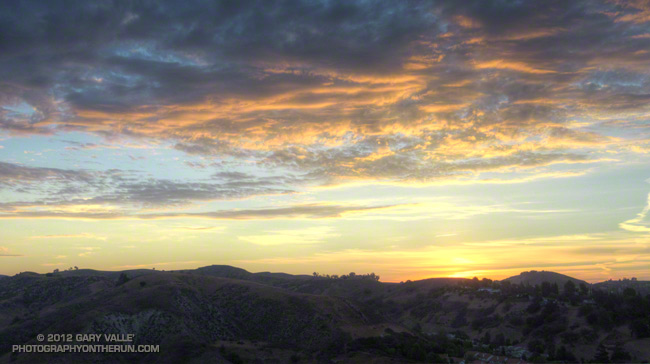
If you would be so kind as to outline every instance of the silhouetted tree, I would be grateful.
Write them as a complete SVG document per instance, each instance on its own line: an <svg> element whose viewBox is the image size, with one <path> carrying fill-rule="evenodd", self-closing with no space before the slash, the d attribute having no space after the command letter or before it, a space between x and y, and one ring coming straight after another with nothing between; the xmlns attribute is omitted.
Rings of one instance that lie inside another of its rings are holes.
<svg viewBox="0 0 650 364"><path fill-rule="evenodd" d="M427 359L427 353L423 347L417 343L412 346L410 351L408 354L409 359L410 359L418 361L426 361Z"/></svg>
<svg viewBox="0 0 650 364"><path fill-rule="evenodd" d="M576 291L576 288L575 283L568 279L564 286L564 292L566 296L570 297L574 295Z"/></svg>
<svg viewBox="0 0 650 364"><path fill-rule="evenodd" d="M609 355L606 349L602 343L598 346L594 359L593 358L592 362L597 363L610 363L610 360Z"/></svg>
<svg viewBox="0 0 650 364"><path fill-rule="evenodd" d="M559 293L559 288L557 283L553 283L551 287L551 292L556 295L560 294Z"/></svg>
<svg viewBox="0 0 650 364"><path fill-rule="evenodd" d="M526 309L528 313L535 313L540 310L541 306L541 298L537 297L536 296Z"/></svg>
<svg viewBox="0 0 650 364"><path fill-rule="evenodd" d="M489 331L487 331L484 335L481 340L482 343L488 345L491 343L491 336Z"/></svg>
<svg viewBox="0 0 650 364"><path fill-rule="evenodd" d="M569 352L563 344L557 351L556 354L555 359L570 362L575 362L577 361L574 355L570 351Z"/></svg>
<svg viewBox="0 0 650 364"><path fill-rule="evenodd" d="M532 339L528 344L528 350L534 353L542 353L545 351L545 347L543 342L541 340L537 339Z"/></svg>
<svg viewBox="0 0 650 364"><path fill-rule="evenodd" d="M637 338L643 338L650 337L650 324L649 324L647 319L635 319L637 320L633 320L631 324L631 328Z"/></svg>
<svg viewBox="0 0 650 364"><path fill-rule="evenodd" d="M496 346L503 346L505 343L505 337L503 333L499 332L495 337L493 344Z"/></svg>
<svg viewBox="0 0 650 364"><path fill-rule="evenodd" d="M618 363L624 363L628 362L632 359L629 353L626 352L621 342L617 342L613 352L611 358L612 361Z"/></svg>
<svg viewBox="0 0 650 364"><path fill-rule="evenodd" d="M129 277L123 272L122 272L119 277L116 283L116 286L119 286L124 284L129 281Z"/></svg>

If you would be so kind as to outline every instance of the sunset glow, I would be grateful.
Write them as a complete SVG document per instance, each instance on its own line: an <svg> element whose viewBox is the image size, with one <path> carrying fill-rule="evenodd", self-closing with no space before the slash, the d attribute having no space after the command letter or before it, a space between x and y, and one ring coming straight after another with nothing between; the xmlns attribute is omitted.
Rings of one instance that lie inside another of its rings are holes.
<svg viewBox="0 0 650 364"><path fill-rule="evenodd" d="M141 268L176 270L215 264L233 265L253 272L270 271L304 274L375 273L389 283L433 277L487 277L498 280L532 269L558 272L591 282L628 277L650 280L650 9L646 1L536 2L341 2L319 1L206 4L198 0L184 3L130 2L114 7L112 3L89 2L71 9L42 2L8 2L0 6L0 274L11 275L26 271L45 272L72 267L114 270Z"/></svg>

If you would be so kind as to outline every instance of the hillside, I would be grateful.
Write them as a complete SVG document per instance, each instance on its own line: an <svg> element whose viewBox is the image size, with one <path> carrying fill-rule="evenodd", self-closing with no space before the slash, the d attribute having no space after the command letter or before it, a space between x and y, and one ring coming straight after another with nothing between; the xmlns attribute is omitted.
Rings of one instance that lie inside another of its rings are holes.
<svg viewBox="0 0 650 364"><path fill-rule="evenodd" d="M102 271L90 269L78 269L74 270L69 270L61 271L59 274L65 277L88 277L92 276L99 277L104 277L110 279L116 279L123 273L133 278L139 276L153 273L157 273L159 271L148 269L125 270L123 271Z"/></svg>
<svg viewBox="0 0 650 364"><path fill-rule="evenodd" d="M622 294L626 292L631 293L637 293L643 296L650 294L650 281L640 281L635 278L630 279L616 280L610 280L594 284L594 288L602 290L613 293Z"/></svg>
<svg viewBox="0 0 650 364"><path fill-rule="evenodd" d="M231 266L210 266L192 270L170 272L147 270L104 272L85 269L47 274L23 273L0 280L0 363L60 362L65 362L72 354L11 354L11 344L36 344L35 336L40 333L104 333L135 334L135 344L159 344L161 352L156 354L74 354L74 360L85 362L176 362L271 363L284 362L322 363L404 363L461 361L502 362L508 358L523 363L530 359L538 362L591 360L604 351L611 358L626 362L639 362L650 359L650 297L597 290L557 292L536 288L533 283L541 277L561 285L567 280L580 281L554 272L533 272L502 281L435 278L403 283L382 283L373 275L346 275L338 277L300 276L278 273L253 273ZM516 282L516 277L531 278L523 284Z"/></svg>
<svg viewBox="0 0 650 364"><path fill-rule="evenodd" d="M551 284L557 284L561 291L568 280L572 282L578 287L581 284L589 285L587 282L565 275L559 273L547 271L537 271L533 270L524 272L516 276L510 277L504 280L514 284L521 284L535 286L540 285L544 282L548 282Z"/></svg>
<svg viewBox="0 0 650 364"><path fill-rule="evenodd" d="M247 340L259 342L259 346L289 347L310 353L325 350L340 334L337 328L346 325L363 325L365 319L362 311L353 308L344 300L333 297L300 294L251 282L183 273L160 273L140 276L118 286L102 277L59 277L41 278L33 277L28 281L18 282L25 288L21 291L16 287L0 291L2 309L0 320L3 324L0 334L0 353L7 353L11 342L33 342L37 333L104 332L135 333L138 343L155 343L166 349L166 362L179 362L179 353L189 350L199 358L207 352L217 355L219 341ZM34 356L20 355L18 362L34 362ZM91 284L102 285L103 289L92 291ZM126 362L134 357L124 357Z"/></svg>

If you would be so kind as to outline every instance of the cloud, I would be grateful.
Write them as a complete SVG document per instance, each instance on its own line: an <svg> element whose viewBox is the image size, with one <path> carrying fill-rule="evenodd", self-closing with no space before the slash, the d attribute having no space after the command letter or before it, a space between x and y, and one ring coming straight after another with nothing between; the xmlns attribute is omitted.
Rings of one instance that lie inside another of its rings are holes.
<svg viewBox="0 0 650 364"><path fill-rule="evenodd" d="M650 5L645 1L640 0L624 1L617 0L615 3L620 6L621 10L620 14L616 14L615 17L616 21L621 22L630 22L640 24L650 22Z"/></svg>
<svg viewBox="0 0 650 364"><path fill-rule="evenodd" d="M524 63L520 62L511 62L504 60L492 60L490 61L482 62L475 65L476 68L481 69L499 69L510 70L528 73L539 74L555 73L557 71L550 70L546 70L534 68Z"/></svg>
<svg viewBox="0 0 650 364"><path fill-rule="evenodd" d="M36 195L45 194L44 198L31 200L0 203L0 211L15 211L27 207L36 207L63 212L104 209L110 214L112 209L118 208L135 209L145 207L176 206L186 206L199 201L239 199L257 195L274 195L294 193L290 186L294 182L300 183L300 179L289 175L281 176L257 177L249 176L244 180L216 174L213 181L199 181L159 179L144 176L137 172L112 169L101 171L78 170L23 166L0 161L0 188L4 187L19 192L31 192Z"/></svg>
<svg viewBox="0 0 650 364"><path fill-rule="evenodd" d="M117 143L66 141L70 152L118 147L124 138L157 143L206 160L177 162L199 171L211 172L217 160L230 160L238 167L214 174L224 182L151 180L141 177L117 180L104 172L78 171L0 164L0 185L6 188L45 180L64 191L85 192L93 203L107 205L174 206L217 199L239 199L257 195L290 193L305 185L338 185L356 181L386 181L415 184L436 181L522 181L561 174L561 164L603 163L607 151L622 151L630 136L605 126L610 120L645 120L650 110L649 39L638 25L645 22L648 8L644 2L593 1L509 2L495 1L389 3L303 1L299 5L270 1L254 7L196 0L186 6L142 2L119 6L108 3L95 7L79 1L76 7L58 2L25 1L19 6L0 5L0 27L13 37L2 41L0 65L0 129L14 136L76 132L96 135ZM252 165L270 175L279 169L296 174L294 179L266 178L229 178L218 173L239 173L241 165ZM619 129L633 127L626 122Z"/></svg>
<svg viewBox="0 0 650 364"><path fill-rule="evenodd" d="M59 211L55 209L43 211L26 210L0 213L0 219L72 219L95 220L130 219L145 219L199 218L221 220L257 220L280 219L316 219L339 218L349 214L358 214L382 210L387 210L405 205L404 204L363 206L362 205L312 204L293 205L286 207L251 209L221 210L204 212L172 212L150 213L134 213L130 214L116 211L93 211L73 212Z"/></svg>
<svg viewBox="0 0 650 364"><path fill-rule="evenodd" d="M636 217L625 221L619 224L619 227L622 229L633 232L650 232L650 222L646 221L646 217L650 209L650 193L647 198L646 205L636 216Z"/></svg>
<svg viewBox="0 0 650 364"><path fill-rule="evenodd" d="M187 230L195 232L220 232L226 229L226 227L224 226L180 226L178 227L174 227L174 229L179 230Z"/></svg>
<svg viewBox="0 0 650 364"><path fill-rule="evenodd" d="M202 261L198 261L194 260L195 261L183 261L163 262L159 262L147 264L127 265L113 266L112 269L137 269L141 268L146 269L146 268L153 269L159 266L177 265L181 265L195 267L199 264L203 263Z"/></svg>
<svg viewBox="0 0 650 364"><path fill-rule="evenodd" d="M264 234L258 235L247 235L237 237L241 240L260 246L293 245L308 245L320 243L329 238L341 236L339 234L335 233L331 227L327 226L316 226L300 229L264 231Z"/></svg>
<svg viewBox="0 0 650 364"><path fill-rule="evenodd" d="M77 171L53 168L31 167L5 162L0 162L0 188L2 185L9 186L13 186L24 183L47 181L66 182L82 182L90 180L93 177L91 173L83 171Z"/></svg>
<svg viewBox="0 0 650 364"><path fill-rule="evenodd" d="M435 236L436 238L443 237L449 237L458 235L455 233L448 233L446 234L439 234Z"/></svg>
<svg viewBox="0 0 650 364"><path fill-rule="evenodd" d="M103 241L107 240L107 237L101 236L97 236L93 234L87 233L83 233L79 234L62 234L34 236L31 236L30 239L90 239L103 240Z"/></svg>
<svg viewBox="0 0 650 364"><path fill-rule="evenodd" d="M87 257L91 255L96 254L96 251L100 249L99 247L80 247L76 249L83 250L83 252L78 254L79 257Z"/></svg>
<svg viewBox="0 0 650 364"><path fill-rule="evenodd" d="M16 254L10 254L10 252L9 248L2 246L0 246L0 257L19 257L24 255Z"/></svg>

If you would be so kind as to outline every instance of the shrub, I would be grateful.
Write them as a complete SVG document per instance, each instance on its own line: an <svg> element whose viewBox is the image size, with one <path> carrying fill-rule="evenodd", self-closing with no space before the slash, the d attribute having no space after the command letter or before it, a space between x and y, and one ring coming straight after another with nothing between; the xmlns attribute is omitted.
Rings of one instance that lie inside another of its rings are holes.
<svg viewBox="0 0 650 364"><path fill-rule="evenodd" d="M116 282L116 286L119 286L124 284L130 280L128 276L124 273L122 272L119 277L117 281Z"/></svg>
<svg viewBox="0 0 650 364"><path fill-rule="evenodd" d="M533 339L535 340L531 340L528 344L528 350L534 353L542 353L545 351L545 347L544 343L541 340L537 339Z"/></svg>

